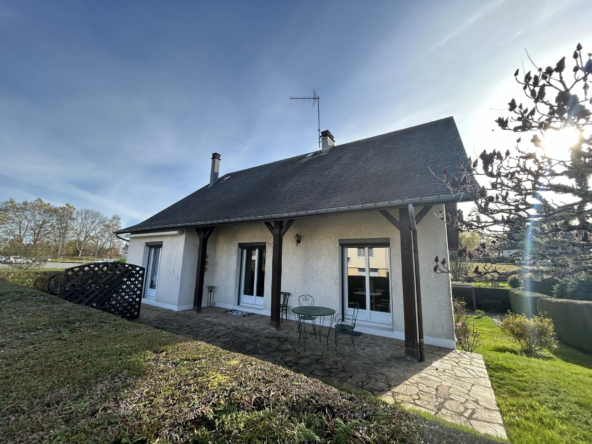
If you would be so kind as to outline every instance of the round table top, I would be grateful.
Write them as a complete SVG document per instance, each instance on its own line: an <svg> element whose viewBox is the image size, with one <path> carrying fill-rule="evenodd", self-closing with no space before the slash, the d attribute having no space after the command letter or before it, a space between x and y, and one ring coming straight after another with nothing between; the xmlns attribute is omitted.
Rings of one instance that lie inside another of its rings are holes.
<svg viewBox="0 0 592 444"><path fill-rule="evenodd" d="M335 310L328 307L316 306L300 306L292 308L292 312L300 315L319 316L326 316L335 314Z"/></svg>

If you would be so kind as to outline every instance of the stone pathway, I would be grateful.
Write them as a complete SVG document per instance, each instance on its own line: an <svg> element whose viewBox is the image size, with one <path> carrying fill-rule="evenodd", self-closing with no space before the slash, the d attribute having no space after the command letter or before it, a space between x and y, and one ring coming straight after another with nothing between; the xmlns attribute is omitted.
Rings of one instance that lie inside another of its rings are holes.
<svg viewBox="0 0 592 444"><path fill-rule="evenodd" d="M295 321L284 321L279 332L269 326L269 317L258 315L242 317L225 314L223 309L215 307L205 308L200 315L190 311L177 312L142 304L140 322L195 339L235 352L244 354L273 363L341 387L368 392L388 402L397 402L406 407L431 413L449 421L470 427L480 432L506 438L506 434L487 372L481 355L431 346L426 346L426 363L417 363L404 360L404 341L365 334L357 339L355 352L348 337L340 337L339 346L335 351L331 330L328 350L326 341L327 325L323 330L323 341L315 341L313 335L308 338L306 352L299 343Z"/></svg>

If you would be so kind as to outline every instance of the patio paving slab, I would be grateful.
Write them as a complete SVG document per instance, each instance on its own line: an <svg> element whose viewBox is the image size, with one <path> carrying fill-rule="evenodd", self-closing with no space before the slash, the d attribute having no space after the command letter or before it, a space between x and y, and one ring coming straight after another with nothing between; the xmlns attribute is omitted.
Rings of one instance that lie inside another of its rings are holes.
<svg viewBox="0 0 592 444"><path fill-rule="evenodd" d="M269 326L270 318L262 315L254 315L243 317L225 314L226 309L215 307L204 308L199 315L190 310L177 312L143 304L141 310L140 322L229 350L267 361L344 388L367 392L391 403L399 403L408 408L431 413L447 421L457 423L491 435L507 438L482 355L426 345L426 362L418 363L404 360L404 341L366 334L357 339L355 352L348 338L340 338L338 349L334 349L333 332L326 324L323 330L323 341L315 340L313 335L308 336L306 352L298 341L297 323L291 320L283 322L281 330L277 331ZM329 330L331 338L327 349L326 335Z"/></svg>

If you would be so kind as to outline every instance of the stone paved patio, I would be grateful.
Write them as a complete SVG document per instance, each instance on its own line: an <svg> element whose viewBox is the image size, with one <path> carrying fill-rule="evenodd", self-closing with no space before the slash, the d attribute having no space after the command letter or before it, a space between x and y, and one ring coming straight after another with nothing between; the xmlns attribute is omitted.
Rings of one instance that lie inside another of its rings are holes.
<svg viewBox="0 0 592 444"><path fill-rule="evenodd" d="M295 321L283 321L281 332L269 327L269 317L258 315L242 317L225 314L223 309L217 307L205 308L200 315L190 311L176 312L142 304L140 322L195 339L235 352L244 354L273 363L341 387L368 392L389 402L398 402L406 407L431 413L449 421L470 427L480 432L506 438L506 434L487 372L481 355L430 346L426 346L426 363L415 363L404 360L404 342L397 340L366 334L357 339L355 352L348 337L340 337L338 349L334 349L332 329L328 350L325 343L308 338L306 352L299 343ZM323 336L329 330L325 326Z"/></svg>

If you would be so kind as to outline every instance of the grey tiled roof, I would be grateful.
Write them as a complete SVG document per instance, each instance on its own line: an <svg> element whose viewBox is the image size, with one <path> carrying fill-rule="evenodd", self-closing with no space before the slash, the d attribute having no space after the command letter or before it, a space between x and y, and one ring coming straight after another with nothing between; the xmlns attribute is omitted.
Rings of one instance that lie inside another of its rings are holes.
<svg viewBox="0 0 592 444"><path fill-rule="evenodd" d="M316 152L311 156L306 154L227 174L221 177L219 182L211 187L207 185L139 224L123 229L121 233L170 228L220 224L240 221L295 217L321 213L340 212L401 205L407 202L423 203L459 200L452 196L444 184L431 174L430 168L438 175L447 166L450 174L457 173L463 160L467 157L453 117L444 119L369 138L336 146L327 155Z"/></svg>

